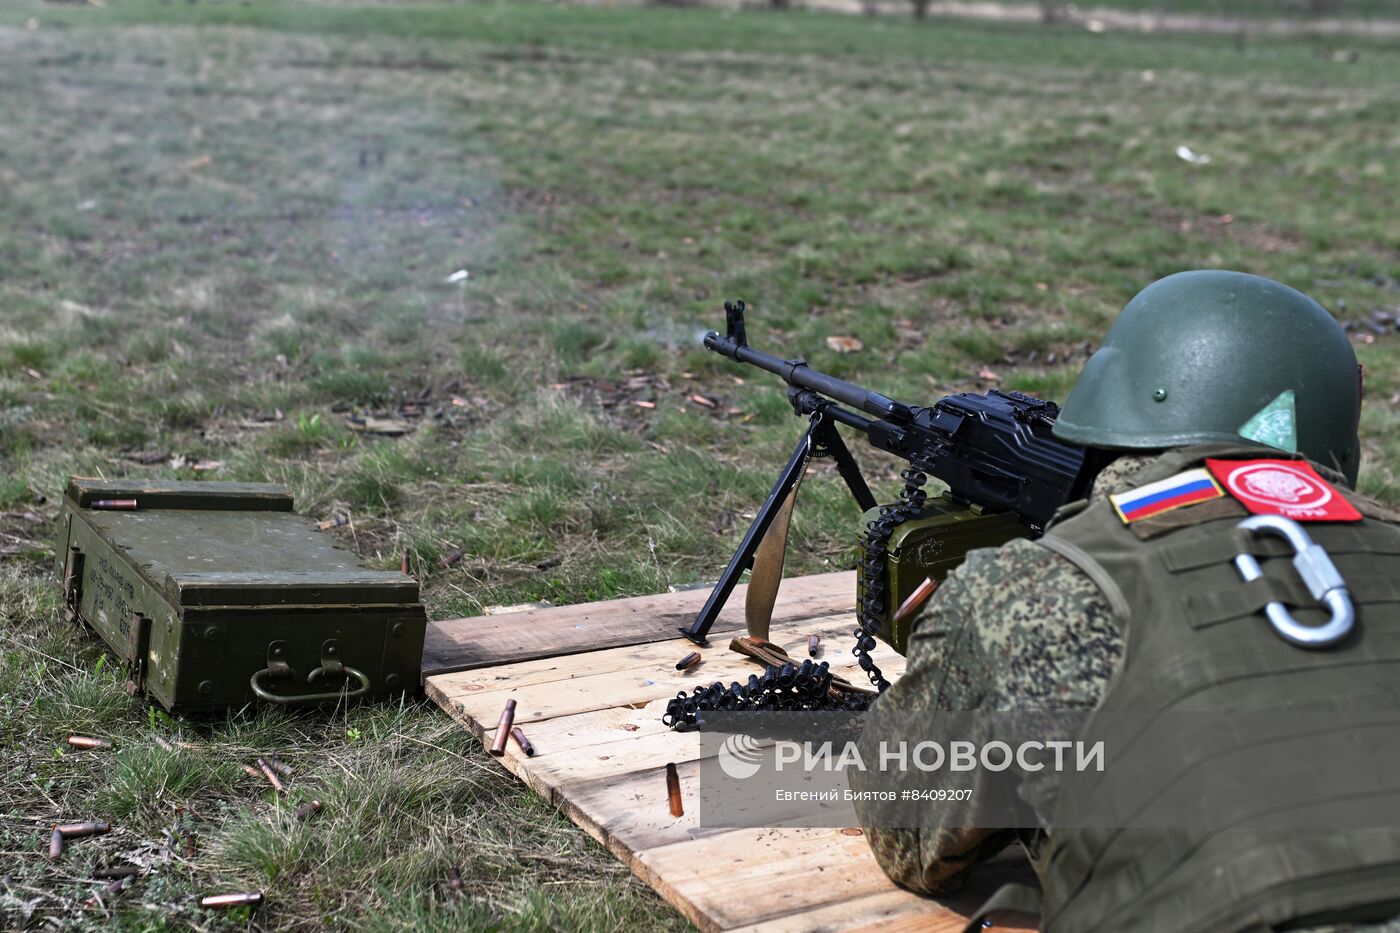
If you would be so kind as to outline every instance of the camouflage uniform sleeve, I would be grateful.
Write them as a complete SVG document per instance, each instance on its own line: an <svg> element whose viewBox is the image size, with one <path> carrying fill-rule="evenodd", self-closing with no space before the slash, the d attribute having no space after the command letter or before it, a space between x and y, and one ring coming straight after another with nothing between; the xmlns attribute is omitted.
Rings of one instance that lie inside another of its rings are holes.
<svg viewBox="0 0 1400 933"><path fill-rule="evenodd" d="M939 589L909 641L907 672L877 701L876 710L900 713L957 710L1091 709L1097 704L1122 652L1122 641L1107 602L1092 582L1064 558L1030 541L1017 540L1000 548L974 551ZM957 889L972 866L998 852L1018 835L1013 831L939 826L936 813L921 814L920 829L865 828L877 861L896 884L924 893L945 894ZM866 734L861 744L898 738Z"/></svg>

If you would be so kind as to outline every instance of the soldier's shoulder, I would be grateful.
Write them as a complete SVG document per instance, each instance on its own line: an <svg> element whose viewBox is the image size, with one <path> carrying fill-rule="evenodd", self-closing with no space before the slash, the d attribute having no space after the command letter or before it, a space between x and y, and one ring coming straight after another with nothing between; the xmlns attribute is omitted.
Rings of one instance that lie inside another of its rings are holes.
<svg viewBox="0 0 1400 933"><path fill-rule="evenodd" d="M1089 582L1087 577L1071 563L1049 549L1028 539L1016 539L997 548L978 549L969 552L964 562L952 574L962 586L974 589L1008 590L1040 589L1048 586L1076 586L1080 581Z"/></svg>
<svg viewBox="0 0 1400 933"><path fill-rule="evenodd" d="M999 643L1062 622L1067 625L1101 613L1105 603L1103 595L1090 578L1064 557L1031 540L1017 539L998 548L973 550L949 579L955 582L956 600L979 618L974 628L980 636Z"/></svg>
<svg viewBox="0 0 1400 933"><path fill-rule="evenodd" d="M955 595L923 621L929 631L914 633L919 640L957 635L958 655L949 659L941 686L949 708L1090 708L1098 700L1121 655L1122 646L1109 603L1096 585L1078 568L1058 554L1029 540L1017 540L995 549L973 551L950 579L957 580Z"/></svg>

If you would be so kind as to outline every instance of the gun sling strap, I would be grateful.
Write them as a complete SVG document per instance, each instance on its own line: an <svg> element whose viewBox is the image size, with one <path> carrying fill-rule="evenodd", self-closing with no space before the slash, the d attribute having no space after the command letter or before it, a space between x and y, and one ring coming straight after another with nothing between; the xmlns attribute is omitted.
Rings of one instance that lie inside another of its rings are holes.
<svg viewBox="0 0 1400 933"><path fill-rule="evenodd" d="M745 621L749 636L768 640L777 594L781 584L793 509L811 458L810 447L808 455L802 460L796 480L766 533L755 551L745 601Z"/></svg>

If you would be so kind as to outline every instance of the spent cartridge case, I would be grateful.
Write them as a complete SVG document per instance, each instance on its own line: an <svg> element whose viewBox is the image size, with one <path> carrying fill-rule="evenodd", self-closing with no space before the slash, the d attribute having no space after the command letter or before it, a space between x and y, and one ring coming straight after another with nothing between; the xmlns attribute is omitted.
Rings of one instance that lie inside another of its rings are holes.
<svg viewBox="0 0 1400 933"><path fill-rule="evenodd" d="M89 906L98 906L106 900L119 896L130 885L131 877L123 876L111 881L102 891L91 896L85 903Z"/></svg>
<svg viewBox="0 0 1400 933"><path fill-rule="evenodd" d="M87 822L63 823L55 826L55 832L61 833L65 839L71 839L104 834L110 832L110 823L103 821L89 821Z"/></svg>
<svg viewBox="0 0 1400 933"><path fill-rule="evenodd" d="M667 763L666 768L667 793L670 813L673 817L680 817L684 815L678 771L675 763Z"/></svg>
<svg viewBox="0 0 1400 933"><path fill-rule="evenodd" d="M92 501L88 506L89 509L98 510L121 510L132 511L137 510L137 500L133 498L123 498L121 499L102 499Z"/></svg>
<svg viewBox="0 0 1400 933"><path fill-rule="evenodd" d="M675 669L679 671L685 671L691 669L701 661L702 657L698 651L692 651L687 654L676 663Z"/></svg>
<svg viewBox="0 0 1400 933"><path fill-rule="evenodd" d="M904 601L896 610L894 616L894 622L898 625L902 624L919 611L933 594L937 587L937 581L927 577Z"/></svg>
<svg viewBox="0 0 1400 933"><path fill-rule="evenodd" d="M63 834L59 829L55 828L52 833L50 840L48 855L51 860L56 860L62 857L64 848L65 838Z"/></svg>
<svg viewBox="0 0 1400 933"><path fill-rule="evenodd" d="M234 893L204 896L200 901L200 906L211 909L230 909L245 906L257 907L263 903L263 894L259 892L238 892Z"/></svg>
<svg viewBox="0 0 1400 933"><path fill-rule="evenodd" d="M527 757L534 757L537 750L519 727L511 727L510 734Z"/></svg>
<svg viewBox="0 0 1400 933"><path fill-rule="evenodd" d="M499 719L495 738L489 750L491 755L501 758L505 753L506 745L513 727L513 721L517 702L513 699L508 699Z"/></svg>
<svg viewBox="0 0 1400 933"><path fill-rule="evenodd" d="M257 766L261 773L277 792L281 793L285 792L286 788L280 779L277 773L266 759L260 758L257 761Z"/></svg>
<svg viewBox="0 0 1400 933"><path fill-rule="evenodd" d="M808 649L809 657L816 657L818 650L821 636L813 634L808 637Z"/></svg>
<svg viewBox="0 0 1400 933"><path fill-rule="evenodd" d="M112 740L94 737L77 735L70 735L67 740L68 746L79 749L105 749L113 747Z"/></svg>

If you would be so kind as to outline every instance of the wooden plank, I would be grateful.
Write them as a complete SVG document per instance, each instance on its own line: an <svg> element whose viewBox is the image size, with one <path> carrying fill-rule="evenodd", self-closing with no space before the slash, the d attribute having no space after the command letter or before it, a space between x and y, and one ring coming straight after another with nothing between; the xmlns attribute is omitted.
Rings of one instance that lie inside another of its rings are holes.
<svg viewBox="0 0 1400 933"><path fill-rule="evenodd" d="M520 764L517 773L523 774L530 783L549 787L551 800L568 790L570 785L599 780L616 780L631 773L661 769L667 764L698 761L701 757L698 733L677 734L663 727L664 731L627 737L608 743L551 756L539 755ZM645 709L658 720L665 707L659 703Z"/></svg>
<svg viewBox="0 0 1400 933"><path fill-rule="evenodd" d="M725 828L699 827L695 789L700 765L697 760L677 764L685 807L682 817L673 817L669 810L664 766L638 771L624 776L571 785L558 796L557 803L567 816L605 846L634 872L634 856L638 851L730 832Z"/></svg>
<svg viewBox="0 0 1400 933"><path fill-rule="evenodd" d="M931 916L928 911L909 910L894 918L859 921L855 919L839 928L849 933L911 933L915 931L931 931L960 933L966 924L966 918L975 913L1003 884L1014 883L1038 886L1038 881L1022 849L1014 844L982 864L971 874L966 884L955 895L934 899L907 895L923 905L936 904L944 911L941 915ZM1039 927L1032 917L1003 913L996 916L995 930L1035 930ZM948 927L946 919L949 912L957 918L956 924ZM805 920L809 914L798 919Z"/></svg>
<svg viewBox="0 0 1400 933"><path fill-rule="evenodd" d="M516 690L603 674L615 677L619 684L628 680L643 681L665 675L677 684L677 690L723 678L745 680L750 673L761 673L762 667L729 649L731 638L713 639L709 648L698 648L680 637L662 642L652 642L438 675L431 678L437 689L451 696ZM817 634L823 638L823 647L815 661L827 661L834 669L856 666L850 651L856 624L851 614L842 613L775 625L770 633L771 641L788 650L798 663L806 659L807 635ZM675 663L692 650L700 652L702 660L697 666L676 672ZM899 656L887 652L892 661Z"/></svg>
<svg viewBox="0 0 1400 933"><path fill-rule="evenodd" d="M665 763L695 761L700 757L698 733L676 733L661 724L664 700L638 708L627 707L594 711L535 723L522 728L538 752L534 757L526 757L512 740L501 763L544 798L562 807L561 793L565 786L597 780L616 782L634 772L664 768ZM493 721L492 728L481 731L483 744L491 744L496 732ZM636 726L633 731L624 731L624 726Z"/></svg>
<svg viewBox="0 0 1400 933"><path fill-rule="evenodd" d="M951 911L942 910L937 912L929 911L911 911L887 920L881 920L868 924L852 927L838 927L847 933L963 933L967 924L967 919ZM802 915L799 919L805 920L808 915Z"/></svg>
<svg viewBox="0 0 1400 933"><path fill-rule="evenodd" d="M755 839L767 840L771 834L791 835L791 829L738 830L699 826L695 786L700 766L694 755L677 765L686 811L678 819L669 813L664 767L668 754L645 753L645 767L637 767L641 759L618 761L615 755L626 754L625 741L608 747L615 767L631 770L581 782L567 780L580 772L568 767L552 773L529 771L524 777L582 828L647 881L657 869L646 864L644 852L715 836L731 837L721 844L736 851L751 849ZM885 880L875 894L814 908L807 903L791 915L765 915L749 924L753 930L844 930L857 927L894 925L898 929L961 933L967 916L1005 881L1034 882L1023 857L1000 857L988 863L956 897L935 901L897 890ZM849 868L848 858L835 857L804 873L795 865L785 884L798 887L815 886L824 892L833 872ZM668 866L674 905L702 928L709 928L710 908L692 903L689 884L675 880ZM618 709L569 719L612 717L612 722L627 722ZM855 858L874 861L866 846L853 846ZM797 831L798 837L814 833L828 841L833 829ZM655 738L695 739L668 733ZM881 881L865 867L859 874ZM567 734L583 739L588 733L572 731ZM685 754L672 749L673 761ZM702 889L711 882L703 879L697 883ZM564 774L564 783L550 784ZM528 766L539 761L522 759Z"/></svg>
<svg viewBox="0 0 1400 933"><path fill-rule="evenodd" d="M744 682L750 674L762 672L760 666L720 646L704 649L705 664L689 672L675 671L674 664L689 644L679 637L671 641L594 652L558 663L526 662L487 669L433 676L426 684L430 697L455 715L464 714L483 731L494 727L506 697L517 699L516 723L527 724L611 707L640 706L656 700L670 700L678 693L715 680ZM859 684L864 677L850 652L849 637L855 626L850 616L832 616L800 623L785 623L772 629L773 640L780 645L804 645L807 633L821 633L825 647L819 660L829 661L832 670ZM903 671L904 660L886 646L878 645L873 655L890 678Z"/></svg>
<svg viewBox="0 0 1400 933"><path fill-rule="evenodd" d="M633 869L703 930L722 930L758 925L829 905L843 905L861 898L890 890L893 886L875 861L864 838L828 828L739 829L637 852ZM939 912L958 925L946 929L959 931L966 920L930 901L930 914Z"/></svg>
<svg viewBox="0 0 1400 933"><path fill-rule="evenodd" d="M730 933L837 933L841 931L871 933L896 929L922 930L928 933L962 933L967 918L935 901L895 888L891 885L888 889L854 899L763 920L754 924L733 928Z"/></svg>
<svg viewBox="0 0 1400 933"><path fill-rule="evenodd" d="M667 730L659 721L666 702L678 692L715 681L745 680L760 667L726 648L730 636L717 634L701 665L688 673L674 671L674 662L693 646L679 637L531 659L428 678L429 695L488 743L506 698L517 700L517 719L539 752L529 759L511 742L502 763L599 841L703 931L812 931L961 933L967 917L1004 880L1024 880L1028 870L1023 859L982 867L966 890L953 899L926 899L895 888L882 873L861 834L836 829L700 827L698 817L699 736ZM776 615L772 638L801 660L809 633L822 635L822 659L858 683L864 678L850 653L851 612L821 612L798 619ZM686 811L678 819L669 812L664 767L676 762ZM882 645L875 657L892 679L903 671L904 660ZM504 617L520 628L530 629L543 610ZM593 608L606 615L608 603Z"/></svg>
<svg viewBox="0 0 1400 933"><path fill-rule="evenodd" d="M422 665L422 677L530 659L575 654L599 649L678 638L676 630L691 623L708 597L709 590L701 589L491 616L429 622ZM792 578L783 582L773 617L792 622L854 609L855 573L849 571ZM713 627L711 642L722 645L744 628L743 613L746 583L737 587Z"/></svg>

